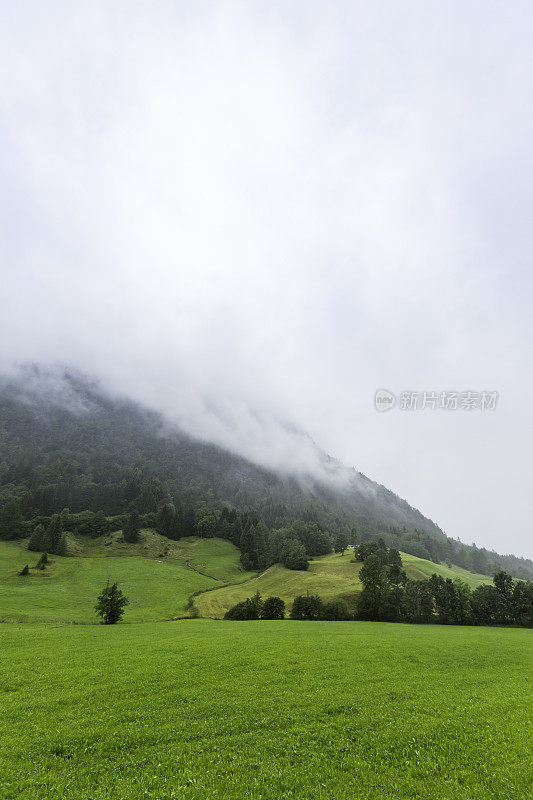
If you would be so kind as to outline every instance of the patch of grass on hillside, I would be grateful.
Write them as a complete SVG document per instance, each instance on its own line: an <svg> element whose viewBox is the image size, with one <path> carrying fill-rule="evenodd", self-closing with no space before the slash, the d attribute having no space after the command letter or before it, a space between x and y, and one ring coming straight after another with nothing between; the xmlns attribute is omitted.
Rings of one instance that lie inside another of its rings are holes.
<svg viewBox="0 0 533 800"><path fill-rule="evenodd" d="M294 596L305 594L317 594L324 600L341 599L345 601L349 609L354 611L356 598L362 587L358 577L362 563L353 561L353 548L349 547L344 556L336 553L316 558L309 562L309 571L290 571L278 563L259 575L238 586L230 586L207 591L195 598L195 605L201 616L221 619L228 609L259 591L263 597L274 595L280 597L285 601L287 609L291 609ZM445 577L460 578L474 588L481 583L491 582L490 578L470 573L457 567L450 569L444 565L439 565L401 552L403 564L408 578L419 580L427 579L434 572Z"/></svg>
<svg viewBox="0 0 533 800"><path fill-rule="evenodd" d="M488 583L492 583L492 578L484 575L473 573L454 565L450 568L443 564L435 564L431 561L401 552L401 556L405 571L410 578L417 580L421 580L429 577L434 573L438 574L445 578L458 579L462 580L473 589L482 584Z"/></svg>
<svg viewBox="0 0 533 800"><path fill-rule="evenodd" d="M37 563L40 554L26 550L24 543L0 542L0 620L15 621L88 623L95 622L94 607L97 595L107 580L117 581L130 601L124 617L126 622L170 619L186 615L188 599L193 593L215 585L246 580L256 574L242 571L239 550L227 540L192 537L173 542L150 530L142 530L140 543L133 545L121 542L121 533L93 539L86 537L70 537L71 550L79 555L65 558L50 555L50 563L44 571L31 570L29 576L21 577L17 574L27 562L31 567Z"/></svg>
<svg viewBox="0 0 533 800"><path fill-rule="evenodd" d="M177 562L166 563L157 559L134 556L108 557L50 557L51 562L45 571L31 570L29 577L21 577L17 574L27 562L31 566L37 562L39 554L25 550L16 544L0 542L0 620L11 621L95 623L94 607L96 597L107 580L116 581L129 600L124 619L129 622L136 621L170 619L186 614L188 597L194 592L214 584L213 579L205 577Z"/></svg>
<svg viewBox="0 0 533 800"><path fill-rule="evenodd" d="M0 626L0 689L3 695L0 722L0 797L6 800L140 800L256 800L414 800L521 800L530 797L530 749L531 699L525 667L532 655L530 631L515 629L393 625L377 623L222 622L191 620L175 623L81 627Z"/></svg>
<svg viewBox="0 0 533 800"><path fill-rule="evenodd" d="M325 601L340 597L353 609L356 595L362 588L358 577L361 564L352 562L347 551L344 556L337 554L331 554L317 558L309 562L309 569L305 571L289 570L279 564L274 565L258 576L239 585L222 588L206 592L195 598L195 605L201 616L221 618L230 607L252 595L258 590L263 597L273 595L281 597L289 609L295 596L305 594L318 594Z"/></svg>

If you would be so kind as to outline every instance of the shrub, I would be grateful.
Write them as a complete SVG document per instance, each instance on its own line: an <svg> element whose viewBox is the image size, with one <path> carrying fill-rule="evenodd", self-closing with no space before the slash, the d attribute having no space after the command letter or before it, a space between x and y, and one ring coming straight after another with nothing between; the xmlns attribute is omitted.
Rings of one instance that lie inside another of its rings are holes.
<svg viewBox="0 0 533 800"><path fill-rule="evenodd" d="M284 619L285 613L285 602L280 598L275 596L273 597L268 597L263 604L260 615L261 619L270 620L275 620Z"/></svg>
<svg viewBox="0 0 533 800"><path fill-rule="evenodd" d="M324 604L321 619L328 621L345 621L352 620L353 618L346 605L342 600L334 600Z"/></svg>
<svg viewBox="0 0 533 800"><path fill-rule="evenodd" d="M226 612L224 619L233 620L255 620L259 619L262 608L261 598L258 591L253 597L239 603L234 606Z"/></svg>
<svg viewBox="0 0 533 800"><path fill-rule="evenodd" d="M290 614L290 618L294 620L311 620L313 621L321 619L323 611L323 603L320 597L316 596L297 596L294 600Z"/></svg>

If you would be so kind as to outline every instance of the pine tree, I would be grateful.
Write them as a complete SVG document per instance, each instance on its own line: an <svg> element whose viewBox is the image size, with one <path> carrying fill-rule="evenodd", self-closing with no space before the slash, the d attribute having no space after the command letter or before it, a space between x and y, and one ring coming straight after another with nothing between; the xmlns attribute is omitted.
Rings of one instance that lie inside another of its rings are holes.
<svg viewBox="0 0 533 800"><path fill-rule="evenodd" d="M28 549L34 551L38 552L43 550L45 534L45 530L44 525L40 524L35 527L31 536L28 543Z"/></svg>
<svg viewBox="0 0 533 800"><path fill-rule="evenodd" d="M53 553L57 553L58 546L63 532L61 518L59 514L54 514L46 530L44 538L43 547L47 552Z"/></svg>
<svg viewBox="0 0 533 800"><path fill-rule="evenodd" d="M67 556L68 552L67 541L65 533L63 532L60 537L55 551L57 555L63 556Z"/></svg>
<svg viewBox="0 0 533 800"><path fill-rule="evenodd" d="M118 588L118 586L116 582L110 586L108 581L98 598L98 602L95 606L95 611L102 619L102 624L114 624L118 622L124 613L124 607L130 602Z"/></svg>
<svg viewBox="0 0 533 800"><path fill-rule="evenodd" d="M139 541L140 525L140 520L137 512L132 512L129 516L123 529L123 537L126 542L131 543L136 543Z"/></svg>

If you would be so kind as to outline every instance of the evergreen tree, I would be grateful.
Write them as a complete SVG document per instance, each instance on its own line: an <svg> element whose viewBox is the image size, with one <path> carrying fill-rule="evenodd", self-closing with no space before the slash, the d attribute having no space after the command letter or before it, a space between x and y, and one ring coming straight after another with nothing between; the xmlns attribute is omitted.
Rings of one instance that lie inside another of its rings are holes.
<svg viewBox="0 0 533 800"><path fill-rule="evenodd" d="M19 573L20 576L25 576L29 575L29 566L27 563L22 570Z"/></svg>
<svg viewBox="0 0 533 800"><path fill-rule="evenodd" d="M28 549L34 551L38 552L44 550L45 530L43 524L38 524L34 529L30 537L28 544Z"/></svg>
<svg viewBox="0 0 533 800"><path fill-rule="evenodd" d="M336 538L335 543L335 552L340 553L343 555L349 543L348 537L344 533L340 532Z"/></svg>
<svg viewBox="0 0 533 800"><path fill-rule="evenodd" d="M63 532L61 518L59 514L54 514L46 530L43 543L43 549L50 553L57 553L58 546Z"/></svg>
<svg viewBox="0 0 533 800"><path fill-rule="evenodd" d="M115 624L120 620L124 613L124 607L130 602L118 588L117 583L113 583L110 587L109 580L97 599L97 603L95 606L95 610L102 620L102 624Z"/></svg>
<svg viewBox="0 0 533 800"><path fill-rule="evenodd" d="M136 543L139 541L140 527L140 521L138 513L134 511L135 512L130 513L123 528L123 537L126 542L131 543Z"/></svg>
<svg viewBox="0 0 533 800"><path fill-rule="evenodd" d="M56 554L60 556L68 556L68 549L66 536L64 532L60 536L56 550Z"/></svg>

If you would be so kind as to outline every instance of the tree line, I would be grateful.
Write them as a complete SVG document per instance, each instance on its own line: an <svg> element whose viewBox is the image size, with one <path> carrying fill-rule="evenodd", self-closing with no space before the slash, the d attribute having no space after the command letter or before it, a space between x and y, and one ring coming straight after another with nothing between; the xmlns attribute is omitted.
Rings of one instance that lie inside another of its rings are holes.
<svg viewBox="0 0 533 800"><path fill-rule="evenodd" d="M316 621L321 620L362 620L427 624L434 623L452 625L487 625L533 627L533 581L515 581L506 571L498 571L494 576L492 584L482 584L473 590L463 581L443 577L435 573L427 580L410 580L403 569L399 551L387 547L382 542L359 545L360 556L363 561L359 575L363 587L356 600L355 614L351 613L343 600L325 602L317 595L295 597L290 613L290 619ZM231 608L224 618L235 620L258 619L284 619L285 606L279 598L267 598L271 601L277 601L278 616L263 616L261 596L257 594Z"/></svg>

